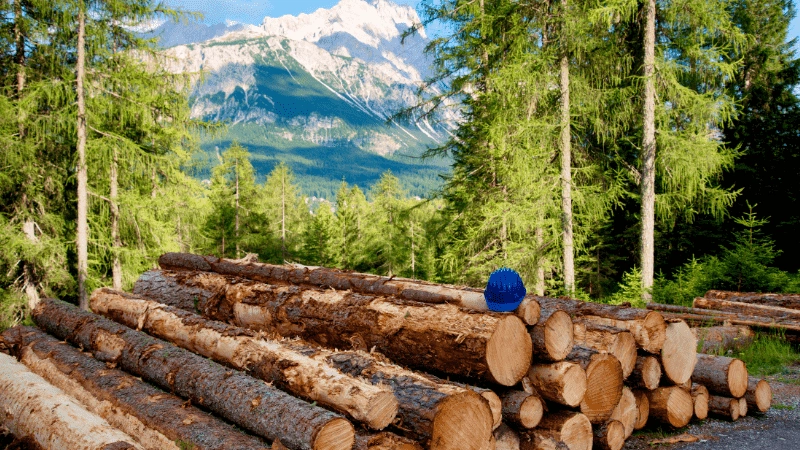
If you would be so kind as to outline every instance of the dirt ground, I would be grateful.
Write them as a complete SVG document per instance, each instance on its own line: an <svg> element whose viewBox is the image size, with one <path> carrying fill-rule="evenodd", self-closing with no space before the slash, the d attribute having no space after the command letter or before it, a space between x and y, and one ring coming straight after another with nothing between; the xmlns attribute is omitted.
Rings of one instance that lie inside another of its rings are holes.
<svg viewBox="0 0 800 450"><path fill-rule="evenodd" d="M693 424L681 430L644 429L636 433L625 445L624 450L636 450L657 448L704 450L800 450L800 364L786 368L783 374L767 377L773 391L773 399L772 408L765 414L750 415L735 422L710 418L705 421ZM685 434L699 438L699 441L693 443L659 444L658 440Z"/></svg>

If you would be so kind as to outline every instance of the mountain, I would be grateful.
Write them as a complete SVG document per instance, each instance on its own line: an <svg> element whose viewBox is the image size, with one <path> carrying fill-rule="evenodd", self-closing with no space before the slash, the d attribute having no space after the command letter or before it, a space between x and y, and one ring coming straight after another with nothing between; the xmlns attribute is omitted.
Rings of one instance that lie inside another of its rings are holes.
<svg viewBox="0 0 800 450"><path fill-rule="evenodd" d="M165 50L170 57L169 71L195 74L191 95L192 116L211 121L228 122L228 135L203 138L203 148L211 154L226 148L234 138L250 149L257 172L264 176L280 160L286 161L296 173L307 194L326 197L336 190L342 179L365 188L377 181L383 171L391 169L414 195L424 195L439 184L438 174L448 170L447 160L421 161L417 158L425 149L443 143L458 118L455 112L439 115L435 121L401 122L387 120L396 112L415 103L417 91L431 64L422 51L428 40L423 30L401 42L403 32L420 22L414 8L397 5L387 0L342 0L335 7L297 16L267 17L260 26L236 25L215 31L221 34L205 40L200 32L196 40L186 34L186 41ZM165 23L158 30L162 36L173 36ZM176 41L162 38L162 45Z"/></svg>

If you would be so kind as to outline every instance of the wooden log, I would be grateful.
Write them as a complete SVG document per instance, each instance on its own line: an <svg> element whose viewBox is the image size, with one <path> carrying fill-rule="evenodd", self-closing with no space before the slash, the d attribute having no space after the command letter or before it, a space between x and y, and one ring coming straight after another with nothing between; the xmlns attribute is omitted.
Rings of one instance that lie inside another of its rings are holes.
<svg viewBox="0 0 800 450"><path fill-rule="evenodd" d="M473 391L481 396L488 404L491 412L493 425L492 428L495 429L502 423L502 401L498 395L493 390L476 386L463 384L455 382L446 382L449 384L460 386ZM429 378L433 377L430 375L425 375ZM442 381L437 379L441 385Z"/></svg>
<svg viewBox="0 0 800 450"><path fill-rule="evenodd" d="M564 360L572 349L573 345L573 325L572 320L566 312L556 309L546 308L542 310L539 321L535 326L529 327L530 331L530 335L533 343L533 353L534 359L538 362L555 362Z"/></svg>
<svg viewBox="0 0 800 450"><path fill-rule="evenodd" d="M683 320L697 326L709 326L715 324L724 324L749 326L761 329L778 329L787 330L787 338L797 341L800 331L800 321L794 320L742 315L731 312L685 307L674 305L668 305L653 303L649 303L646 308L656 311L661 311L671 318Z"/></svg>
<svg viewBox="0 0 800 450"><path fill-rule="evenodd" d="M698 342L698 352L708 354L724 354L730 351L738 351L750 345L753 341L755 334L749 326L737 326L731 325L729 326L695 327L692 331Z"/></svg>
<svg viewBox="0 0 800 450"><path fill-rule="evenodd" d="M598 448L604 450L620 450L623 446L625 442L625 430L623 424L617 420L610 420L602 424L595 426L593 430L593 448Z"/></svg>
<svg viewBox="0 0 800 450"><path fill-rule="evenodd" d="M624 386L620 400L610 416L610 420L617 420L624 426L624 439L626 439L632 435L639 418L639 410L637 404L636 398L633 392L629 387Z"/></svg>
<svg viewBox="0 0 800 450"><path fill-rule="evenodd" d="M657 357L646 355L637 356L637 358L634 369L625 383L633 388L642 388L650 390L654 390L659 386L662 374L661 364Z"/></svg>
<svg viewBox="0 0 800 450"><path fill-rule="evenodd" d="M593 442L593 433L591 423L584 414L578 412L566 411L560 411L550 412L544 416L537 429L532 430L535 434L545 438L549 437L556 441L562 441L571 450L591 450Z"/></svg>
<svg viewBox="0 0 800 450"><path fill-rule="evenodd" d="M554 433L544 430L535 429L524 433L520 433L520 450L568 450L567 444L553 437Z"/></svg>
<svg viewBox="0 0 800 450"><path fill-rule="evenodd" d="M700 420L705 420L708 415L708 403L710 395L706 387L700 384L694 383L693 382L690 393L693 399L694 411L694 416Z"/></svg>
<svg viewBox="0 0 800 450"><path fill-rule="evenodd" d="M496 445L495 450L520 450L520 437L518 433L505 424L501 424L494 432L495 444Z"/></svg>
<svg viewBox="0 0 800 450"><path fill-rule="evenodd" d="M179 441L209 450L258 449L266 450L269 446L260 439L241 433L225 422L186 404L182 399L159 390L137 378L115 369L110 369L103 363L52 337L37 329L29 327L17 327L3 332L4 340L13 345L15 355L32 371L77 400L85 407L128 435L133 436L144 448L153 450L178 449L175 443Z"/></svg>
<svg viewBox="0 0 800 450"><path fill-rule="evenodd" d="M248 371L251 375L272 383L280 389L348 415L374 429L383 429L395 420L398 410L398 401L388 385L374 385L363 379L345 374L331 366L315 349L297 342L283 342L258 337L255 332L207 319L191 313L130 294L103 288L95 291L90 298L90 306L93 311L131 328L142 330L152 335L236 369Z"/></svg>
<svg viewBox="0 0 800 450"><path fill-rule="evenodd" d="M712 393L729 397L738 398L744 396L746 392L748 384L748 374L744 362L738 359L721 356L698 354L696 367L692 376L693 381L703 385Z"/></svg>
<svg viewBox="0 0 800 450"><path fill-rule="evenodd" d="M687 425L693 416L694 409L691 395L687 392L679 387L672 386L670 387L660 387L651 391L645 391L649 402L649 417L665 425L669 425L676 428L680 428Z"/></svg>
<svg viewBox="0 0 800 450"><path fill-rule="evenodd" d="M581 404L587 389L587 378L585 370L579 365L571 362L563 361L549 364L533 364L530 368L528 376L534 389L546 400L570 407L575 407Z"/></svg>
<svg viewBox="0 0 800 450"><path fill-rule="evenodd" d="M583 399L580 404L580 411L586 415L592 424L599 424L607 421L621 398L623 386L623 379L621 365L614 356L606 353L600 353L592 349L576 345L568 356L566 360L579 364L586 372L587 388Z"/></svg>
<svg viewBox="0 0 800 450"><path fill-rule="evenodd" d="M796 321L800 320L800 310L767 305L746 303L723 300L709 299L699 297L694 299L693 308L731 312L742 315L765 317L771 318L777 320L789 320Z"/></svg>
<svg viewBox="0 0 800 450"><path fill-rule="evenodd" d="M94 450L143 449L132 437L113 427L100 417L86 410L77 401L32 372L11 356L0 352L0 415L3 419L4 424L14 436L35 441L37 445L49 449Z"/></svg>
<svg viewBox="0 0 800 450"><path fill-rule="evenodd" d="M716 299L742 303L757 304L791 309L800 310L800 294L755 293L748 292L716 291L712 290L706 293L704 297L710 299Z"/></svg>
<svg viewBox="0 0 800 450"><path fill-rule="evenodd" d="M744 397L738 399L739 408L739 412L740 418L743 417L747 416L748 411L748 407L746 399Z"/></svg>
<svg viewBox="0 0 800 450"><path fill-rule="evenodd" d="M504 419L508 422L520 427L527 429L535 428L539 423L545 411L545 404L541 397L536 393L530 393L523 391L512 390L505 393L501 396L502 400L502 414Z"/></svg>
<svg viewBox="0 0 800 450"><path fill-rule="evenodd" d="M666 337L661 354L661 361L664 376L671 382L677 385L685 384L690 380L697 362L697 346L696 339L690 328L683 320L668 323L666 333Z"/></svg>
<svg viewBox="0 0 800 450"><path fill-rule="evenodd" d="M355 445L352 450L423 450L423 447L418 443L412 440L393 433L384 431L378 432L367 432L363 430L356 431Z"/></svg>
<svg viewBox="0 0 800 450"><path fill-rule="evenodd" d="M234 370L228 369L210 360L101 317L81 310L67 303L52 299L41 300L32 315L37 325L48 333L91 351L97 359L117 365L127 372L167 389L258 435L271 440L279 439L287 447L304 450L319 449L351 449L354 443L354 430L351 424L341 416L291 396L256 379Z"/></svg>
<svg viewBox="0 0 800 450"><path fill-rule="evenodd" d="M769 383L765 380L753 377L749 377L747 390L744 397L746 400L750 409L755 412L765 413L771 407L772 397L772 391Z"/></svg>
<svg viewBox="0 0 800 450"><path fill-rule="evenodd" d="M571 299L536 297L542 309L552 308L564 310L573 317L580 317L584 320L589 320L598 324L626 329L632 333L639 347L650 353L659 353L666 338L666 324L661 313L636 308L624 307L586 302Z"/></svg>
<svg viewBox="0 0 800 450"><path fill-rule="evenodd" d="M287 337L299 337L327 347L368 350L375 349L400 364L450 374L475 377L507 386L515 385L525 374L532 358L532 343L524 324L517 316L509 315L465 312L450 304L423 304L416 302L396 302L389 298L330 290L292 286L274 286L244 279L200 272L162 272L160 276L172 280L166 283L159 281L147 290L149 298L170 303L171 297L189 295L181 287L188 287L190 293L202 288L207 293L198 298L198 310L206 317L257 330L273 331ZM157 278L153 273L136 282L143 286Z"/></svg>
<svg viewBox="0 0 800 450"><path fill-rule="evenodd" d="M644 428L649 418L649 401L645 390L637 389L633 391L636 400L636 404L638 412L637 421L634 427L635 431Z"/></svg>
<svg viewBox="0 0 800 450"><path fill-rule="evenodd" d="M631 374L635 366L637 355L637 347L636 342L632 334L628 331L620 328L601 325L587 321L575 321L574 326L574 336L575 344L612 354L619 360L622 366L623 373L623 377L626 378Z"/></svg>
<svg viewBox="0 0 800 450"><path fill-rule="evenodd" d="M220 274L240 277L271 284L304 284L382 296L393 296L417 302L437 304L450 303L462 308L478 311L489 311L482 290L472 288L430 283L425 281L352 272L320 267L300 266L283 266L252 262L248 262L184 253L167 253L158 258L161 269L215 272ZM539 306L535 299L525 298L515 312L528 326L537 323Z"/></svg>
<svg viewBox="0 0 800 450"><path fill-rule="evenodd" d="M732 421L738 420L740 416L740 408L738 399L728 397L713 395L710 394L708 404L709 413L715 416L722 417Z"/></svg>

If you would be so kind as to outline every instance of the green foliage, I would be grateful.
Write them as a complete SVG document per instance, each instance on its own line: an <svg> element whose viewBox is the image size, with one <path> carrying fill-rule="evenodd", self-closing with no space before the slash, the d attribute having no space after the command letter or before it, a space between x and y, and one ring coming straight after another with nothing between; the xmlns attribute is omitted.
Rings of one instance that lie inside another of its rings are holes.
<svg viewBox="0 0 800 450"><path fill-rule="evenodd" d="M760 377L779 374L786 373L787 367L795 364L800 363L800 354L785 338L780 329L775 332L758 334L751 345L732 356L738 358L745 362L750 375Z"/></svg>
<svg viewBox="0 0 800 450"><path fill-rule="evenodd" d="M614 293L605 299L605 302L614 305L619 305L624 303L628 303L632 306L641 308L645 307L642 297L641 270L635 266L632 270L623 274L622 279L618 286L618 290Z"/></svg>
<svg viewBox="0 0 800 450"><path fill-rule="evenodd" d="M18 325L33 325L29 316L30 312L28 308L27 299L21 292L12 289L6 290L0 289L0 333L8 328Z"/></svg>

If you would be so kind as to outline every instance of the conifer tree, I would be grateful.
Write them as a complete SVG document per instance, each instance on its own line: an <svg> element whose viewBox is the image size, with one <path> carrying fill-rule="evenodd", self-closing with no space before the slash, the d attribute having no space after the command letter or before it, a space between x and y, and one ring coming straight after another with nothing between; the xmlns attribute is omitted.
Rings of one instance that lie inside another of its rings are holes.
<svg viewBox="0 0 800 450"><path fill-rule="evenodd" d="M264 184L261 207L269 223L269 231L275 246L261 256L265 260L281 264L287 261L291 261L298 257L302 246L303 225L309 218L306 202L299 194L299 188L296 183L294 174L286 163L280 161L269 174Z"/></svg>

